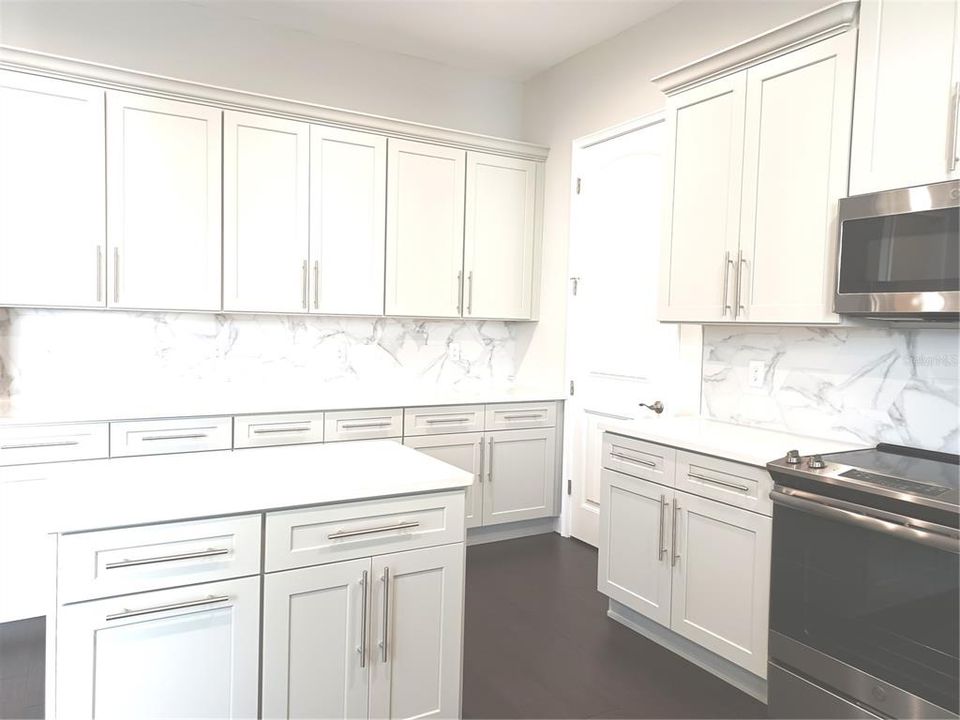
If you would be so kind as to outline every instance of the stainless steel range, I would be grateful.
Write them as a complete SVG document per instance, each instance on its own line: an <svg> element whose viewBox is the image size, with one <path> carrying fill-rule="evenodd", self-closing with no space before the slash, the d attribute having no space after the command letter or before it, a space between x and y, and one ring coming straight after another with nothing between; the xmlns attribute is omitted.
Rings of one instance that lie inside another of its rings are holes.
<svg viewBox="0 0 960 720"><path fill-rule="evenodd" d="M956 455L882 444L875 448L802 458L794 451L767 465L775 481L774 504L768 682L769 710L772 718L956 718L960 709L960 598L957 579L960 574L960 466Z"/></svg>

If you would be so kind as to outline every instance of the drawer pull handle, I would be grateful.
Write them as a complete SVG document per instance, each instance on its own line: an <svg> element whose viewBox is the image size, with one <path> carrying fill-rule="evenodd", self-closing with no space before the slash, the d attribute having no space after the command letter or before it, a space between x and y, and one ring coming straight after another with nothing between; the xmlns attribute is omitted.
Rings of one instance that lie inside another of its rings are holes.
<svg viewBox="0 0 960 720"><path fill-rule="evenodd" d="M509 421L512 420L537 420L542 419L545 417L543 413L529 413L525 414L519 414L503 415L504 419Z"/></svg>
<svg viewBox="0 0 960 720"><path fill-rule="evenodd" d="M224 596L209 596L206 598L196 600L170 604L141 609L132 610L126 609L120 612L107 615L106 621L113 621L146 615L176 610L198 607L226 602L230 600L230 596L222 595Z"/></svg>
<svg viewBox="0 0 960 720"><path fill-rule="evenodd" d="M428 424L458 423L470 422L471 418L460 416L462 417L439 418L428 418L424 421Z"/></svg>
<svg viewBox="0 0 960 720"><path fill-rule="evenodd" d="M749 492L750 488L747 486L740 484L712 478L692 472L687 472L688 477L724 487L737 490L743 492Z"/></svg>
<svg viewBox="0 0 960 720"><path fill-rule="evenodd" d="M390 421L377 421L373 422L345 422L340 426L344 429L352 429L375 428L383 428L390 427L393 423Z"/></svg>
<svg viewBox="0 0 960 720"><path fill-rule="evenodd" d="M613 451L610 452L610 457L620 460L641 465L647 467L652 468L656 468L656 464L657 463L637 458L635 458Z"/></svg>
<svg viewBox="0 0 960 720"><path fill-rule="evenodd" d="M220 556L229 554L230 550L226 548L214 548L206 550L188 553L139 559L126 559L119 561L105 563L105 569L115 569L187 560Z"/></svg>
<svg viewBox="0 0 960 720"><path fill-rule="evenodd" d="M142 438L142 441L152 441L175 440L186 440L207 438L209 434L203 433L192 433L190 434L166 435L146 436Z"/></svg>
<svg viewBox="0 0 960 720"><path fill-rule="evenodd" d="M257 428L253 429L253 434L267 434L282 433L305 432L310 430L310 426L297 426L293 427L263 428Z"/></svg>
<svg viewBox="0 0 960 720"><path fill-rule="evenodd" d="M390 525L354 530L343 530L332 533L328 535L328 540L333 540L357 536L414 528L420 525L420 521L408 521L406 522L401 522Z"/></svg>
<svg viewBox="0 0 960 720"><path fill-rule="evenodd" d="M73 440L65 440L63 441L39 442L31 443L7 444L0 446L0 449L6 450L21 449L32 449L52 447L60 447L75 446L80 444L79 441Z"/></svg>

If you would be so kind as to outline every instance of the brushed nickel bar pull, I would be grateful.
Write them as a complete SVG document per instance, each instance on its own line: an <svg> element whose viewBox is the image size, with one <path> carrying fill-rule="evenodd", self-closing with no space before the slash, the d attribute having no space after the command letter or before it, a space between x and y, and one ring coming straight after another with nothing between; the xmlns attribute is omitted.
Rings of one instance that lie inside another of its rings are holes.
<svg viewBox="0 0 960 720"><path fill-rule="evenodd" d="M390 427L392 421L375 421L373 422L360 422L344 423L340 426L344 429L378 428L386 427Z"/></svg>
<svg viewBox="0 0 960 720"><path fill-rule="evenodd" d="M730 251L726 250L724 254L724 260L723 271L724 275L723 280L722 311L722 317L726 317L727 311L733 309L727 301L729 286L729 275L731 262Z"/></svg>
<svg viewBox="0 0 960 720"><path fill-rule="evenodd" d="M487 479L490 484L493 480L492 476L493 466L493 458L494 438L491 436L488 443L488 451L487 474Z"/></svg>
<svg viewBox="0 0 960 720"><path fill-rule="evenodd" d="M314 309L319 309L319 297L320 291L319 287L320 283L319 276L319 261L315 259L313 268L314 280L314 294L313 303Z"/></svg>
<svg viewBox="0 0 960 720"><path fill-rule="evenodd" d="M457 273L457 281L458 297L456 311L458 315L462 314L463 294L463 285L462 281L463 275L462 270Z"/></svg>
<svg viewBox="0 0 960 720"><path fill-rule="evenodd" d="M680 558L680 555L677 551L677 535L678 513L681 508L676 500L674 502L671 533L671 567L675 567L677 562Z"/></svg>
<svg viewBox="0 0 960 720"><path fill-rule="evenodd" d="M659 521L658 548L657 558L658 562L663 560L666 550L664 546L664 511L666 503L665 502L665 494L660 494Z"/></svg>
<svg viewBox="0 0 960 720"><path fill-rule="evenodd" d="M440 418L428 418L424 421L428 424L460 423L469 422L471 418L464 416L458 416L460 417Z"/></svg>
<svg viewBox="0 0 960 720"><path fill-rule="evenodd" d="M65 440L63 441L39 442L7 444L0 446L0 449L6 450L21 449L31 449L53 447L63 447L80 445L79 441L73 440Z"/></svg>
<svg viewBox="0 0 960 720"><path fill-rule="evenodd" d="M106 570L140 566L187 560L221 556L230 554L230 550L226 548L212 548L202 551L140 559L126 559L119 561L109 562L104 565Z"/></svg>
<svg viewBox="0 0 960 720"><path fill-rule="evenodd" d="M308 266L309 265L308 260L304 259L302 265L302 307L304 310L308 309L308 277L309 273Z"/></svg>
<svg viewBox="0 0 960 720"><path fill-rule="evenodd" d="M383 595L382 626L382 640L378 643L381 650L381 658L383 663L388 662L388 632L389 610L389 598L390 576L389 568L385 567L381 579L384 588Z"/></svg>
<svg viewBox="0 0 960 720"><path fill-rule="evenodd" d="M727 481L716 479L703 475L692 472L687 472L688 477L700 480L709 483L732 489L735 489L744 492L749 492L750 488L744 485Z"/></svg>
<svg viewBox="0 0 960 720"><path fill-rule="evenodd" d="M209 437L206 433L192 433L190 434L168 435L146 436L142 438L142 441L180 440L197 439Z"/></svg>
<svg viewBox="0 0 960 720"><path fill-rule="evenodd" d="M477 475L477 479L478 483L482 483L483 481L485 469L485 441L482 435L479 441L480 446L479 471Z"/></svg>
<svg viewBox="0 0 960 720"><path fill-rule="evenodd" d="M637 464L651 468L656 468L656 463L637 458L632 457L613 451L610 452L610 457L620 460Z"/></svg>
<svg viewBox="0 0 960 720"><path fill-rule="evenodd" d="M406 521L384 526L354 530L343 530L332 533L327 536L329 540L333 540L357 536L414 528L420 525L420 521Z"/></svg>
<svg viewBox="0 0 960 720"><path fill-rule="evenodd" d="M120 280L119 257L119 249L115 247L114 250L114 267L113 279L114 281L113 296L114 304L119 303L119 284Z"/></svg>
<svg viewBox="0 0 960 720"><path fill-rule="evenodd" d="M544 417L543 413L528 413L524 414L517 414L505 415L503 416L505 420L516 420L537 419L541 419Z"/></svg>
<svg viewBox="0 0 960 720"><path fill-rule="evenodd" d="M96 301L99 302L102 300L102 288L103 274L102 261L103 263L102 248L101 244L96 246L96 260L97 266L96 277Z"/></svg>
<svg viewBox="0 0 960 720"><path fill-rule="evenodd" d="M960 161L960 132L960 82L957 82L954 87L954 93L953 134L949 162L949 171L952 172L956 171L958 161Z"/></svg>
<svg viewBox="0 0 960 720"><path fill-rule="evenodd" d="M297 426L293 427L271 428L254 428L252 432L255 434L270 434L279 433L306 432L310 430L310 426Z"/></svg>
<svg viewBox="0 0 960 720"><path fill-rule="evenodd" d="M368 590L368 571L364 570L360 582L362 591L361 598L361 627L360 646L357 648L360 655L360 667L365 669L366 665L367 637L367 612Z"/></svg>
<svg viewBox="0 0 960 720"><path fill-rule="evenodd" d="M133 610L126 609L121 612L110 614L105 617L106 621L113 621L146 615L169 611L199 607L225 602L230 600L230 596L225 595L221 596L209 596L203 599Z"/></svg>
<svg viewBox="0 0 960 720"><path fill-rule="evenodd" d="M736 318L740 316L741 312L745 313L747 309L743 302L743 289L742 285L743 279L743 270L747 265L747 261L743 256L742 250L738 250L736 273L737 278L736 289L736 295L734 317Z"/></svg>
<svg viewBox="0 0 960 720"><path fill-rule="evenodd" d="M467 310L467 314L472 314L472 308L473 286L473 271L471 270L468 274L468 287Z"/></svg>

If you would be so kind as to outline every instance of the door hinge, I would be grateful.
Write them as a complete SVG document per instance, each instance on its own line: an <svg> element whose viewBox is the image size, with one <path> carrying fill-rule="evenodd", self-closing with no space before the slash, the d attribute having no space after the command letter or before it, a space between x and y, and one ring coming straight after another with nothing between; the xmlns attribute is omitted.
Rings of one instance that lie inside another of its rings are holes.
<svg viewBox="0 0 960 720"><path fill-rule="evenodd" d="M571 380L569 386L569 392L570 396L574 396L575 392L575 384L573 380Z"/></svg>
<svg viewBox="0 0 960 720"><path fill-rule="evenodd" d="M567 484L567 493L568 495L572 495L572 479L568 477Z"/></svg>
<svg viewBox="0 0 960 720"><path fill-rule="evenodd" d="M576 181L576 194L581 194L582 179L578 177Z"/></svg>
<svg viewBox="0 0 960 720"><path fill-rule="evenodd" d="M578 292L578 288L580 280L579 276L570 278L572 291L572 296L577 296Z"/></svg>

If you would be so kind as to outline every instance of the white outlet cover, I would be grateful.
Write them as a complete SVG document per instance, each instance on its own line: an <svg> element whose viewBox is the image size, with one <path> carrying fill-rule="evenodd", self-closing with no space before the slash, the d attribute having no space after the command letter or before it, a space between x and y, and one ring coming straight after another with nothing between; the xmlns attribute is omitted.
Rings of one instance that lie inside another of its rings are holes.
<svg viewBox="0 0 960 720"><path fill-rule="evenodd" d="M459 343L455 342L451 342L448 346L448 355L449 359L453 362L459 362L461 358L461 347Z"/></svg>
<svg viewBox="0 0 960 720"><path fill-rule="evenodd" d="M766 372L767 364L763 361L759 360L755 360L749 362L749 386L752 388L763 388Z"/></svg>

